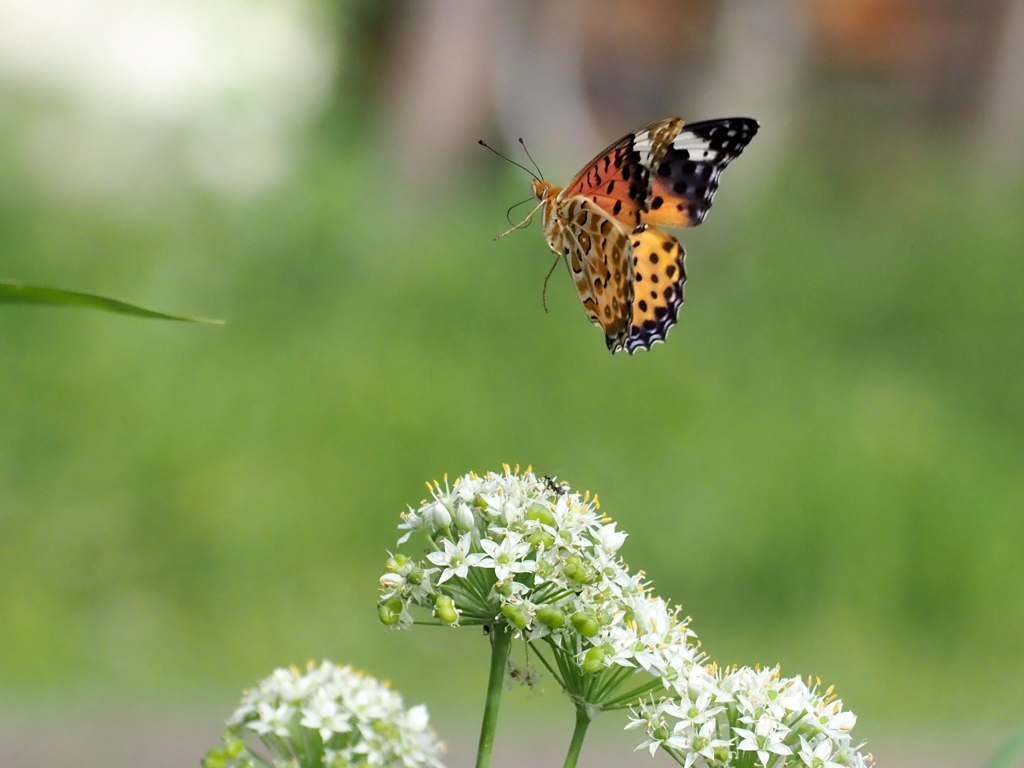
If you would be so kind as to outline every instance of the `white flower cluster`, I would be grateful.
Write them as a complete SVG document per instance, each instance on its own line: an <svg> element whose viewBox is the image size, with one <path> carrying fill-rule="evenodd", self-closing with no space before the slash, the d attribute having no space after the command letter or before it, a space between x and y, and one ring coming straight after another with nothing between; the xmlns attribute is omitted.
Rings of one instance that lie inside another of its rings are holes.
<svg viewBox="0 0 1024 768"><path fill-rule="evenodd" d="M319 667L310 663L305 674L295 668L276 670L255 688L246 692L239 707L228 720L223 749L212 750L204 759L204 768L242 768L270 766L277 768L342 768L349 766L381 766L399 768L443 768L439 756L442 746L429 726L427 708L421 705L406 709L400 696L378 681L347 666L340 666L324 661ZM250 747L246 740L257 739L263 747Z"/></svg>
<svg viewBox="0 0 1024 768"><path fill-rule="evenodd" d="M610 667L641 668L658 677L675 677L697 657L688 640L693 636L676 610L650 594L640 575L631 575L617 553L627 536L599 512L597 498L572 493L549 478L537 478L530 469L522 472L505 467L503 473L469 474L449 483L430 485L431 498L403 515L401 545L416 531L425 535L429 551L421 561L397 553L390 558L381 582L380 619L386 624L405 629L413 623L411 606L428 607L443 624L492 624L503 621L531 642L544 640L559 653L571 655L584 672L593 673Z"/></svg>
<svg viewBox="0 0 1024 768"><path fill-rule="evenodd" d="M874 762L860 751L864 744L853 744L850 732L856 722L855 714L843 711L842 701L832 696L832 687L820 693L818 687L798 678L782 678L778 668L758 669L743 667L723 670L696 665L670 683L674 697L644 703L635 709L627 728L645 727L648 738L637 748L663 749L685 768L695 765L710 768L737 768L741 766L761 766L765 768L868 768Z"/></svg>
<svg viewBox="0 0 1024 768"><path fill-rule="evenodd" d="M572 493L552 480L505 467L503 474L467 475L451 483L429 485L431 497L403 515L401 546L415 533L425 536L428 552L420 559L397 553L389 558L381 583L380 619L387 625L405 629L413 624L412 608L431 609L436 623L502 625L534 644L542 641L554 655L553 665L538 648L537 656L574 701L592 717L597 711L634 707L628 728L645 727L648 736L640 748L663 749L685 768L867 768L872 764L849 734L856 720L831 693L796 678L781 678L778 669L718 668L693 646L694 635L677 609L651 593L641 574L633 575L617 553L626 536L598 511L597 498ZM647 680L624 694L619 690L634 671L647 671Z"/></svg>

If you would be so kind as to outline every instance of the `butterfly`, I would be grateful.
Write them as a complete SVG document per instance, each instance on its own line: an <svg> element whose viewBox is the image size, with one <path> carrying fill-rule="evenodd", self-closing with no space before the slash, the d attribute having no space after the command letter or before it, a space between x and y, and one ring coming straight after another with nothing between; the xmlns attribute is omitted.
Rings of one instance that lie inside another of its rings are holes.
<svg viewBox="0 0 1024 768"><path fill-rule="evenodd" d="M685 124L681 117L658 120L616 141L591 160L563 189L536 177L531 186L541 208L543 227L549 248L565 261L588 319L603 329L609 351L648 349L664 339L676 321L686 279L683 248L676 238L659 228L699 226L709 210L723 169L743 151L760 127L752 118L734 117Z"/></svg>

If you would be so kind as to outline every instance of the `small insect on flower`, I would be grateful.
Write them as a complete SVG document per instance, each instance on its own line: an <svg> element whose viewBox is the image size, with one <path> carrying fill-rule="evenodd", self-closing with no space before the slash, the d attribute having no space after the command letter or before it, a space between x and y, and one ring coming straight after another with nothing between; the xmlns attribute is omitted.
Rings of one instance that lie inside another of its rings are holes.
<svg viewBox="0 0 1024 768"><path fill-rule="evenodd" d="M593 158L565 188L554 186L523 166L534 178L532 189L538 204L549 249L568 267L587 317L604 331L609 350L634 352L662 341L676 321L686 278L683 249L677 239L658 228L699 226L711 206L723 169L743 151L760 127L752 118L735 117L685 124L681 118L660 119L620 139ZM528 225L532 213L512 230Z"/></svg>
<svg viewBox="0 0 1024 768"><path fill-rule="evenodd" d="M558 483L555 478L544 474L541 479L547 489L557 496L564 496L567 492L567 486L561 483Z"/></svg>

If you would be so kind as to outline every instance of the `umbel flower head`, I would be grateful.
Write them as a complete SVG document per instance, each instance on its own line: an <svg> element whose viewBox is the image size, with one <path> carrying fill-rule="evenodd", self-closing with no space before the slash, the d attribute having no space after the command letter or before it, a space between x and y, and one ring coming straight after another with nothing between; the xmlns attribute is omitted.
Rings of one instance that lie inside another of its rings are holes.
<svg viewBox="0 0 1024 768"><path fill-rule="evenodd" d="M202 763L204 768L343 768L350 766L382 766L386 768L444 768L438 756L443 747L429 726L427 708L421 705L406 709L400 696L373 678L346 666L339 666L326 661L316 667L311 661L305 674L296 668L277 669L256 688L246 691L240 706L227 721L223 747L209 751Z"/></svg>
<svg viewBox="0 0 1024 768"><path fill-rule="evenodd" d="M503 473L468 474L450 483L428 485L431 497L402 515L400 547L415 533L424 537L427 551L422 557L393 553L380 580L382 595L378 608L383 624L404 629L414 623L413 609L427 609L437 624L504 625L533 644L542 641L556 654L555 665L547 665L570 695L584 694L591 705L610 701L618 683L639 668L657 677L676 677L684 661L699 658L688 642L694 636L677 610L650 594L641 574L632 574L617 553L627 536L599 512L598 498L574 493L549 478L539 478L529 469L521 473L506 466ZM610 670L615 678L595 686L578 677Z"/></svg>
<svg viewBox="0 0 1024 768"><path fill-rule="evenodd" d="M869 768L874 762L860 751L864 744L854 744L850 733L857 720L852 712L844 711L842 701L834 697L831 687L822 692L817 685L795 678L782 678L778 667L765 669L742 667L723 670L696 665L670 683L672 697L648 701L635 708L627 728L645 728L648 737L637 749L648 748L652 754L660 747L686 768L695 765L710 768L733 768L758 766L765 768Z"/></svg>

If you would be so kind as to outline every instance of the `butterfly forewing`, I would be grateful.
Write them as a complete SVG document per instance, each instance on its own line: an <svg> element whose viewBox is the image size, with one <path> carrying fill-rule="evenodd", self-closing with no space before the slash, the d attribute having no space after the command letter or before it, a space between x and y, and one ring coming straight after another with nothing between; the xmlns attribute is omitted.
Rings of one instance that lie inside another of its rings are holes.
<svg viewBox="0 0 1024 768"><path fill-rule="evenodd" d="M552 250L564 256L582 304L590 320L601 327L605 334L608 347L614 351L623 347L630 333L633 307L633 274L630 238L625 228L591 200L579 195L560 202L558 210L557 231L550 237Z"/></svg>
<svg viewBox="0 0 1024 768"><path fill-rule="evenodd" d="M652 166L650 195L641 219L646 223L675 227L696 226L702 222L713 200L722 170L740 154L759 129L757 122L748 118L727 118L694 123L683 127Z"/></svg>
<svg viewBox="0 0 1024 768"><path fill-rule="evenodd" d="M630 235L634 280L634 297L631 329L625 347L631 354L638 349L647 349L655 343L663 341L669 330L676 322L679 308L683 302L683 286L686 280L684 261L685 253L676 238L654 227L643 225Z"/></svg>
<svg viewBox="0 0 1024 768"><path fill-rule="evenodd" d="M631 134L608 148L591 161L572 182L563 189L559 198L565 200L577 196L585 197L631 229L639 224L650 182L649 168L640 162L640 153L633 149Z"/></svg>

